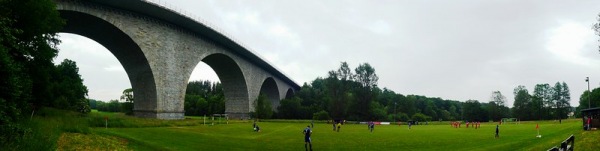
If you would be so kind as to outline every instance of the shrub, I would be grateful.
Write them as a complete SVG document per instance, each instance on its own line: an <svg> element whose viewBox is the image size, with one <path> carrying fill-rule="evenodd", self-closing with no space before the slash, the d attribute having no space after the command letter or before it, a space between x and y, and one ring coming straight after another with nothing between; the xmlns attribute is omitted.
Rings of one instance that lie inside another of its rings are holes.
<svg viewBox="0 0 600 151"><path fill-rule="evenodd" d="M330 119L329 114L329 113L323 110L318 112L317 112L313 114L313 119L316 120L328 120Z"/></svg>
<svg viewBox="0 0 600 151"><path fill-rule="evenodd" d="M412 120L419 121L430 121L431 119L432 118L428 116L421 113L416 113L412 116Z"/></svg>

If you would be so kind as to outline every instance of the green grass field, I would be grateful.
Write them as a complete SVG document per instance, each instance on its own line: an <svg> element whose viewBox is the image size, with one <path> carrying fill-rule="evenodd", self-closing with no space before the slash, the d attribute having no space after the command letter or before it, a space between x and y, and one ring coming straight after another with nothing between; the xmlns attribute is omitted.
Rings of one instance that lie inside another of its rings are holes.
<svg viewBox="0 0 600 151"><path fill-rule="evenodd" d="M62 150L194 150L303 150L304 146L302 130L308 125L309 121L296 120L287 122L283 120L276 120L258 123L262 131L257 133L252 131L252 123L248 121L230 121L229 124L204 125L204 119L196 117L173 121L134 118L115 113L94 112L79 118L88 122L91 128L79 130L70 130L63 133L57 141L57 149ZM562 124L554 121L544 121L540 123L540 131L543 138L536 138L537 133L535 129L536 122L523 122L519 124L506 124L500 126L500 139L494 138L495 127L497 123L482 123L481 129L467 128L453 128L446 122L433 122L429 125L422 125L414 126L409 130L406 125L377 125L373 133L369 132L366 125L351 124L343 125L340 132L334 132L330 124L316 122L312 137L314 150L458 150L463 149L470 150L546 150L557 145L573 133L576 138L575 146L576 150L597 150L600 146L598 139L600 135L599 131L581 131L581 120L575 119L573 120L564 120ZM103 116L109 117L108 128L104 128ZM206 123L212 123L209 119Z"/></svg>
<svg viewBox="0 0 600 151"><path fill-rule="evenodd" d="M542 123L541 128L542 138L536 138L535 123L501 125L500 130L500 139L494 138L495 124L482 124L481 129L467 128L453 128L448 125L424 125L414 126L409 130L406 126L388 125L376 126L375 131L371 134L365 125L359 125L351 124L343 125L340 132L334 132L330 124L316 124L313 130L313 149L318 150L371 150L378 149L401 150L456 150L460 149L475 150L545 150L559 143L575 132L579 131L579 120L564 121L564 124ZM259 122L262 132L253 132L250 123L239 123L223 125L207 126L167 127L132 128L97 128L93 130L100 133L112 135L135 141L140 145L146 145L161 150L200 150L208 148L212 150L293 150L303 149L303 136L301 132L308 124L296 123L283 123Z"/></svg>

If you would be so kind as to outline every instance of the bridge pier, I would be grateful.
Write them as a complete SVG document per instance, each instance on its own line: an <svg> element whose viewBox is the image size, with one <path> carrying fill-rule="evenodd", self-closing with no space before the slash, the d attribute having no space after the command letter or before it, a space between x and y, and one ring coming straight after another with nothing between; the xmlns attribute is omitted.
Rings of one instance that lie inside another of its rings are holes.
<svg viewBox="0 0 600 151"><path fill-rule="evenodd" d="M225 114L227 114L228 118L231 119L238 119L242 120L246 119L250 119L250 114L248 113L243 113L237 112L239 113L228 112L230 113L226 112Z"/></svg>

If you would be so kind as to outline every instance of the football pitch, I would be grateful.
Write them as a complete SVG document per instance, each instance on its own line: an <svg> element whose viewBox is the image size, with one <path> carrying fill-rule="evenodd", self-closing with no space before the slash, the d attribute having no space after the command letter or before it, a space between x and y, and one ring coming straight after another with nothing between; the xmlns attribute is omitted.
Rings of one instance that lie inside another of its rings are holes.
<svg viewBox="0 0 600 151"><path fill-rule="evenodd" d="M562 125L555 121L546 121L539 123L541 138L536 138L536 122L511 123L500 125L499 139L494 137L497 123L482 123L480 128L476 129L471 127L466 128L464 124L459 128L451 127L448 122L433 122L428 125L417 125L408 130L408 125L377 125L372 133L368 130L367 125L353 124L346 124L342 126L339 132L333 131L332 124L320 123L315 123L311 139L313 150L470 150L546 150L553 146L556 146L572 134L576 135L575 147L579 146L577 142L578 136L582 134L580 118L572 120L563 120ZM251 122L239 122L227 124L189 126L173 127L123 128L93 128L96 133L116 136L126 139L134 149L169 150L304 150L304 138L302 131L311 122L287 122L258 122L262 132L253 132Z"/></svg>

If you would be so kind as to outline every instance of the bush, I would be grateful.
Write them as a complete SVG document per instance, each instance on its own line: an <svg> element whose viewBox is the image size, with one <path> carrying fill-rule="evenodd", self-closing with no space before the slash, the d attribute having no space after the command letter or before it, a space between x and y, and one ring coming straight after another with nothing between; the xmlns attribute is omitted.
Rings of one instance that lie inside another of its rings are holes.
<svg viewBox="0 0 600 151"><path fill-rule="evenodd" d="M127 115L133 115L133 111L134 103L132 102L123 102L122 104L121 102L122 111Z"/></svg>
<svg viewBox="0 0 600 151"><path fill-rule="evenodd" d="M313 114L313 119L316 120L328 120L330 119L329 114L329 113L323 110L318 112L317 112Z"/></svg>
<svg viewBox="0 0 600 151"><path fill-rule="evenodd" d="M395 122L398 121L406 121L410 120L409 116L407 114L403 113L399 113L395 115L395 118L393 114L388 115L388 120L391 121Z"/></svg>
<svg viewBox="0 0 600 151"><path fill-rule="evenodd" d="M397 115L398 117L396 118L402 121L406 121L410 120L409 116L405 113L398 113Z"/></svg>
<svg viewBox="0 0 600 151"><path fill-rule="evenodd" d="M419 121L430 121L431 119L432 118L428 116L421 113L416 113L412 116L412 120Z"/></svg>

